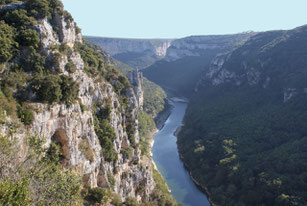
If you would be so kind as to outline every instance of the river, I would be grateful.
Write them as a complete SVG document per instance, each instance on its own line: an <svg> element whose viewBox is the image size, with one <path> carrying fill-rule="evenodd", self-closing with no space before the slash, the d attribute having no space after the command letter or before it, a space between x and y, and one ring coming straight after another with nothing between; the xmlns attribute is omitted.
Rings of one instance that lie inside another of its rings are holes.
<svg viewBox="0 0 307 206"><path fill-rule="evenodd" d="M180 160L176 143L177 139L174 135L174 133L181 124L186 110L187 104L182 102L175 102L171 113L164 126L160 131L155 134L154 139L154 145L152 149L153 155L153 159L158 169L163 176L167 183L172 195L178 203L181 203L185 206L209 206L210 204L207 199L204 193L201 192L194 183L189 175L188 171L184 167L183 162Z"/></svg>

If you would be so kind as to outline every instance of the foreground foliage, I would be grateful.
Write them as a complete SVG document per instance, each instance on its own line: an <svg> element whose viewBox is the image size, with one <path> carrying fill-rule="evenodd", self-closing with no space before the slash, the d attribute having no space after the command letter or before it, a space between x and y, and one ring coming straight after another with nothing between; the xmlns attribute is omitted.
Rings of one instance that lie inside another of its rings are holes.
<svg viewBox="0 0 307 206"><path fill-rule="evenodd" d="M82 202L80 198L81 182L81 178L72 170L62 168L59 159L59 148L55 147L53 151L42 149L42 141L34 137L29 138L26 145L22 145L28 148L26 154L20 158L20 145L4 137L0 137L0 201L1 205L74 205L81 205Z"/></svg>

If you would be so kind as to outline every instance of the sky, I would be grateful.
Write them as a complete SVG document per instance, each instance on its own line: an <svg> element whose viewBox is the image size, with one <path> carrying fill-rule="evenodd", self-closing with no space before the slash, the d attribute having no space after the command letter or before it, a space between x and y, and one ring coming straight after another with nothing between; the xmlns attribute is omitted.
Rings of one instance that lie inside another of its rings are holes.
<svg viewBox="0 0 307 206"><path fill-rule="evenodd" d="M78 25L82 30L83 35L110 37L135 38L179 38L194 35L229 34L251 31L261 31L285 29L291 29L302 25L307 24L307 0L85 0L62 0L66 9L71 13Z"/></svg>

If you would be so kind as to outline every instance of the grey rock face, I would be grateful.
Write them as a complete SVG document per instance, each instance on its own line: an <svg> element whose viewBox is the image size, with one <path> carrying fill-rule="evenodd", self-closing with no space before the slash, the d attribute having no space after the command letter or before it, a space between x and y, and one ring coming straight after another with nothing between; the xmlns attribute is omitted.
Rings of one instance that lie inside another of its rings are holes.
<svg viewBox="0 0 307 206"><path fill-rule="evenodd" d="M142 73L137 70L130 72L127 75L127 77L132 85L134 90L134 92L138 101L138 106L140 110L143 110L143 101L144 103L143 94L143 77Z"/></svg>
<svg viewBox="0 0 307 206"><path fill-rule="evenodd" d="M72 49L71 54L61 56L58 61L59 72L69 76L79 83L79 101L69 106L62 104L53 104L31 103L34 113L35 118L31 125L26 128L19 126L17 130L12 133L10 125L15 121L19 121L7 118L7 124L0 126L0 134L16 138L22 142L28 134L35 134L40 138L46 140L45 147L48 147L56 134L61 133L68 143L68 149L65 159L65 166L73 168L83 176L83 184L93 187L99 186L104 187L110 185L110 178L114 179L113 191L117 193L123 199L129 196L136 197L139 201L143 197L147 199L155 186L152 174L151 160L142 156L139 147L132 148L131 157L125 157L121 150L131 145L127 133L126 126L132 123L136 145L139 143L138 124L138 113L141 108L143 103L142 82L142 77L139 73L132 75L132 79L136 85L135 89L130 89L127 96L129 101L128 110L124 111L118 96L113 89L112 85L104 80L91 78L84 72L84 63L78 51L74 49L75 42L82 42L81 34L76 34L75 29L74 22L67 20L61 16L57 16L57 23L59 29L60 27L59 35L56 34L48 20L44 19L37 24L36 28L40 35L44 51L47 55L47 59L52 57L56 52L51 50L49 46L64 44L68 45ZM103 156L102 149L95 131L94 124L93 108L96 102L100 102L104 104L111 101L111 106L110 123L114 130L116 137L113 141L116 154L117 160L113 162L106 162ZM69 58L75 66L77 70L70 74L65 68ZM137 189L141 187L145 189L142 192L138 193ZM85 144L87 149L85 152L84 148Z"/></svg>

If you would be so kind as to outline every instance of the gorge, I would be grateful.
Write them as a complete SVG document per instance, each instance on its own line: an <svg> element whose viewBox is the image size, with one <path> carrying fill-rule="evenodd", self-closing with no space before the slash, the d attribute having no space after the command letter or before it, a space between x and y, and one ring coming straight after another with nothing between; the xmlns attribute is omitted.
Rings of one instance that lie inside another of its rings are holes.
<svg viewBox="0 0 307 206"><path fill-rule="evenodd" d="M305 118L306 110L305 103L306 56L305 42L306 26L302 26L288 31L251 32L235 35L208 37L190 37L182 39L173 40L164 58L157 61L150 66L142 70L144 76L161 86L172 96L178 96L182 95L190 99L184 121L184 125L178 136L179 153L191 174L202 187L208 192L211 202L218 205L304 205L306 201L305 179L306 155L304 151L305 146L306 124Z"/></svg>
<svg viewBox="0 0 307 206"><path fill-rule="evenodd" d="M201 35L175 39L130 39L83 36L80 28L60 0L0 0L0 205L77 205L132 206L200 206L214 205L223 206L305 206L307 202L307 25L290 30L281 30L262 32L248 32L225 35Z"/></svg>

